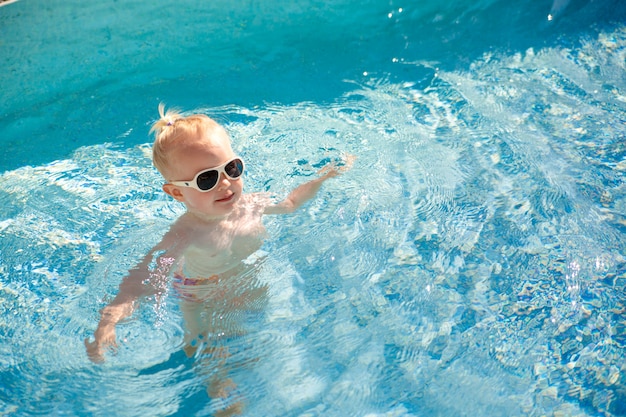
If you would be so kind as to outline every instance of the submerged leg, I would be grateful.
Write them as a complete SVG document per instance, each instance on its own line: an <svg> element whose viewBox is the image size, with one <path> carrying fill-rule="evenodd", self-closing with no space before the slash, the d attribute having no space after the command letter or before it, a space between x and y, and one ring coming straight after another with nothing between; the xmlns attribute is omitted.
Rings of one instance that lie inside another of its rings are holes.
<svg viewBox="0 0 626 417"><path fill-rule="evenodd" d="M205 344L201 352L198 356L198 363L202 373L207 375L206 384L206 391L215 410L212 415L219 416L229 416L241 414L244 408L244 402L242 396L239 394L237 384L229 377L226 363L231 354L226 346L220 346Z"/></svg>
<svg viewBox="0 0 626 417"><path fill-rule="evenodd" d="M184 344L183 349L187 357L193 357L196 353L199 346L201 344L206 332L203 329L201 314L203 310L203 307L201 303L190 301L183 301L181 304L181 309L183 314L184 324Z"/></svg>

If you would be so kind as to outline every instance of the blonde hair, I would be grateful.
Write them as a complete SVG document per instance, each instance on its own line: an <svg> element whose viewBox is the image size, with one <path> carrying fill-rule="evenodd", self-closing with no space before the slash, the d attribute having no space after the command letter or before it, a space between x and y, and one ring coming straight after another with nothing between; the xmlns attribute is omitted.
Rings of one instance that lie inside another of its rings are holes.
<svg viewBox="0 0 626 417"><path fill-rule="evenodd" d="M150 133L155 132L155 139L152 150L153 166L167 179L165 174L169 166L168 155L180 140L181 137L192 135L196 133L200 130L216 133L223 133L228 139L229 137L225 129L215 121L209 117L203 114L193 114L185 117L177 108L171 108L165 111L165 103L160 103L158 108L160 119L155 122L150 129Z"/></svg>

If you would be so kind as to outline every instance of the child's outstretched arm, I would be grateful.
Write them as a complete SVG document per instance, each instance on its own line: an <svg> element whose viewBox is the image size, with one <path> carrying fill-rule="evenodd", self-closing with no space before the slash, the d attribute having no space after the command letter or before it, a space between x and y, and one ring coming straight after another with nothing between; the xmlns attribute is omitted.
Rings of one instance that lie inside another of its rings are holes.
<svg viewBox="0 0 626 417"><path fill-rule="evenodd" d="M89 359L95 362L100 362L104 361L104 354L106 350L117 348L115 327L117 323L130 316L133 312L135 308L135 302L141 297L147 295L152 291L148 284L144 284L149 275L145 260L138 265L125 277L120 285L117 296L106 306L100 312L100 319L96 330L94 333L94 342L89 342L88 338L84 341Z"/></svg>
<svg viewBox="0 0 626 417"><path fill-rule="evenodd" d="M283 214L293 212L301 206L307 201L314 197L322 186L323 182L340 174L350 169L355 158L354 156L350 155L346 159L346 163L342 166L338 166L334 164L328 165L321 169L319 172L321 176L315 179L305 183L297 187L289 194L285 200L277 204L266 207L264 213L267 214Z"/></svg>
<svg viewBox="0 0 626 417"><path fill-rule="evenodd" d="M151 272L150 265L154 260L154 253L170 249L175 245L175 233L172 228L164 237L161 242L150 251L138 265L134 267L122 281L117 295L109 304L102 309L100 319L94 335L94 341L84 340L85 345L89 359L95 362L104 362L104 351L117 348L115 327L118 323L132 314L138 299L156 292L158 283L151 279ZM158 275L167 275L169 271L158 271ZM170 256L170 250L167 255Z"/></svg>

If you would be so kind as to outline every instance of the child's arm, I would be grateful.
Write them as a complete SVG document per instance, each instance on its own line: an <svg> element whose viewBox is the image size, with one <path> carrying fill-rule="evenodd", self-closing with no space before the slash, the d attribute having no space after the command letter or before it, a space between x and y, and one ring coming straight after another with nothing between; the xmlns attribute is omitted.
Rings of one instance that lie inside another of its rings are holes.
<svg viewBox="0 0 626 417"><path fill-rule="evenodd" d="M150 293L150 289L149 284L143 284L149 274L144 260L124 278L119 287L119 291L116 297L106 306L100 312L100 319L96 330L94 333L94 341L90 342L85 338L85 344L88 356L93 362L100 362L104 361L104 352L109 348L117 348L115 328L118 322L128 317L133 313L135 301L141 297Z"/></svg>
<svg viewBox="0 0 626 417"><path fill-rule="evenodd" d="M134 310L134 304L140 297L155 293L157 282L151 279L151 272L150 265L154 260L154 255L157 251L168 250L167 255L175 257L171 249L177 246L177 234L174 226L164 237L161 242L150 251L139 264L132 269L119 286L119 292L111 302L101 310L101 317L94 335L94 341L90 342L86 338L84 342L88 356L94 362L104 362L104 350L117 347L115 328L116 324L131 315ZM170 262L166 269L156 272L160 275L165 275L169 273Z"/></svg>
<svg viewBox="0 0 626 417"><path fill-rule="evenodd" d="M264 214L279 214L292 213L310 199L316 195L324 181L328 179L336 176L350 168L355 158L350 155L347 159L345 165L339 167L333 164L322 168L319 173L324 175L301 185L296 188L288 195L286 199L279 203L274 205L266 206Z"/></svg>

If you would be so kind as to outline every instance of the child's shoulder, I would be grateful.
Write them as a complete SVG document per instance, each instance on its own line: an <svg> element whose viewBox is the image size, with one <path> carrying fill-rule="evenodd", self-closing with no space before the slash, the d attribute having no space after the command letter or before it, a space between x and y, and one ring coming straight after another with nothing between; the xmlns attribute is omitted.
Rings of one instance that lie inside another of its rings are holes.
<svg viewBox="0 0 626 417"><path fill-rule="evenodd" d="M197 217L193 215L189 212L185 212L172 223L169 230L179 233L183 233L190 230L194 228L199 221Z"/></svg>
<svg viewBox="0 0 626 417"><path fill-rule="evenodd" d="M240 208L245 212L251 215L257 215L261 216L266 213L266 209L274 205L275 203L273 195L269 193L265 192L256 192L252 193L243 195L240 201Z"/></svg>

